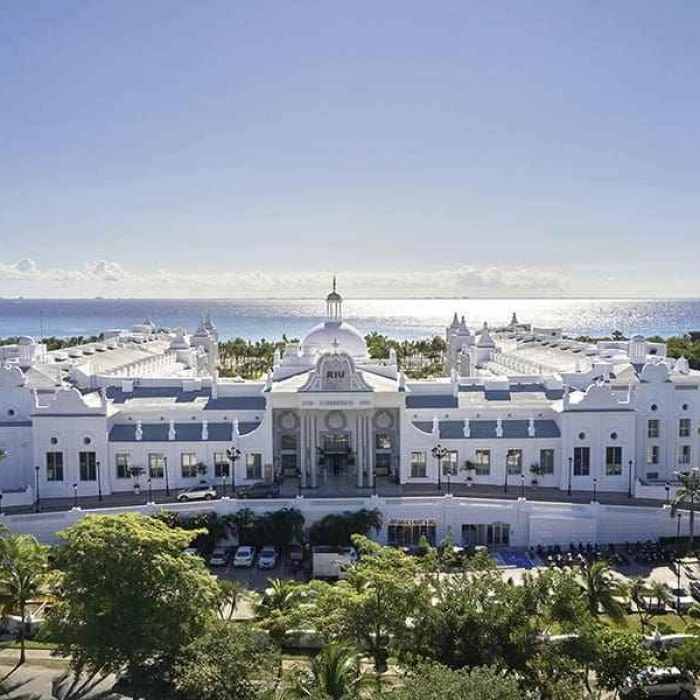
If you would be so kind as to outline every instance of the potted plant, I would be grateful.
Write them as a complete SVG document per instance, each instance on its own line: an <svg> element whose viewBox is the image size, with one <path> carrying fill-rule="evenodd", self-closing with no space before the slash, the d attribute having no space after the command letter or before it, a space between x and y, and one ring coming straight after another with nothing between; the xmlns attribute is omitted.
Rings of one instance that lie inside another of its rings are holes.
<svg viewBox="0 0 700 700"><path fill-rule="evenodd" d="M138 466L133 465L128 468L128 473L133 479L133 486L134 492L138 495L140 492L140 477L145 474L146 471L144 467Z"/></svg>
<svg viewBox="0 0 700 700"><path fill-rule="evenodd" d="M534 486L538 485L538 477L542 475L543 472L541 466L536 462L530 465L530 471L533 476L531 480L531 485Z"/></svg>
<svg viewBox="0 0 700 700"><path fill-rule="evenodd" d="M473 480L472 473L476 471L476 464L470 460L466 460L464 465L464 469L467 473L466 481L468 486L471 486Z"/></svg>

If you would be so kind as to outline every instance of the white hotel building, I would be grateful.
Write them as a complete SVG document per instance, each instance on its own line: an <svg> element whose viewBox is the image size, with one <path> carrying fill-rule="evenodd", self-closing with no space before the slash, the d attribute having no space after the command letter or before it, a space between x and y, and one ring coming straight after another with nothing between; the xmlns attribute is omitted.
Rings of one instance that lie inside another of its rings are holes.
<svg viewBox="0 0 700 700"><path fill-rule="evenodd" d="M112 493L133 492L135 479L143 492L148 478L154 491L183 489L202 480L231 489L227 448L241 451L232 476L236 487L260 481L282 481L283 498L264 504L318 509L316 515L356 507L379 506L385 513L384 540L409 542L419 531L439 535L449 529L468 542L530 544L551 542L635 540L675 533L675 525L662 507L675 471L695 467L700 450L700 373L689 369L687 361L667 359L665 345L638 336L623 342L580 343L565 337L560 329L533 327L513 319L503 328L472 330L456 317L446 332L448 348L445 378L411 381L401 372L393 355L384 361L370 358L362 335L342 319L342 297L334 291L326 299L326 318L299 343L289 343L264 381L218 378L218 331L207 318L191 336L182 330L162 332L147 321L127 331L107 332L101 342L50 352L30 338L0 349L0 445L8 454L0 469L3 508L49 499L100 496L108 503ZM602 502L570 504L566 494L595 491ZM18 528L32 529L39 515L16 515ZM512 497L523 492L550 494L546 502ZM461 496L436 496L438 483L445 494L449 483ZM233 501L215 501L217 509L236 507ZM509 499L498 497L495 488L509 491ZM444 449L442 460L434 456L437 445Z"/></svg>

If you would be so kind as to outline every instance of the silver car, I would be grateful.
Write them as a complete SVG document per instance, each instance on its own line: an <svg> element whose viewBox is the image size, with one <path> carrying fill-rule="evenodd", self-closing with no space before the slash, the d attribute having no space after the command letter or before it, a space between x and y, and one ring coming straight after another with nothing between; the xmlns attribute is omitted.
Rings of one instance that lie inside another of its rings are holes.
<svg viewBox="0 0 700 700"><path fill-rule="evenodd" d="M682 700L690 700L694 697L695 685L691 675L674 667L665 668L649 668L627 680L620 693L621 698L634 698L638 697L653 698L678 698Z"/></svg>
<svg viewBox="0 0 700 700"><path fill-rule="evenodd" d="M198 500L212 500L218 497L216 489L212 486L204 484L193 486L180 492L177 497L177 502L182 502Z"/></svg>

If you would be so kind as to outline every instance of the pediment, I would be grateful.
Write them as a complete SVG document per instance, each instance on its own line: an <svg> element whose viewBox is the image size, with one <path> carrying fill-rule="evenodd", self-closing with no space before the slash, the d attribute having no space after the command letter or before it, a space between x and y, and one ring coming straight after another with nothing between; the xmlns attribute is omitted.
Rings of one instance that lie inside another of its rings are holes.
<svg viewBox="0 0 700 700"><path fill-rule="evenodd" d="M330 393L347 392L369 392L374 391L365 380L362 373L358 371L352 358L347 353L333 353L325 353L319 357L314 368L309 374L307 381L298 391L303 392L326 392Z"/></svg>

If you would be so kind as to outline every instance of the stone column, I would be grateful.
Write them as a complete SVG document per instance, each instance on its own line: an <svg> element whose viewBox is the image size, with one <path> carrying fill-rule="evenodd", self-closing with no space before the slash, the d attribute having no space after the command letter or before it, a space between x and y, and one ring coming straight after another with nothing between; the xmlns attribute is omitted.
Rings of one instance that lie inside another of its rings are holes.
<svg viewBox="0 0 700 700"><path fill-rule="evenodd" d="M311 476L311 484L312 488L316 488L318 485L318 442L317 421L317 417L316 413L312 413L310 422L311 428L311 436L310 440L311 450L311 461L312 465Z"/></svg>
<svg viewBox="0 0 700 700"><path fill-rule="evenodd" d="M365 452L364 433L364 415L362 412L358 412L356 418L357 435L358 453L356 457L357 477L357 487L362 488L364 484L364 456Z"/></svg>
<svg viewBox="0 0 700 700"><path fill-rule="evenodd" d="M302 488L307 487L308 450L307 414L307 411L300 411L300 434L299 469Z"/></svg>
<svg viewBox="0 0 700 700"><path fill-rule="evenodd" d="M371 413L367 413L365 418L366 426L367 461L367 483L371 488L374 484L374 446L372 442L372 418Z"/></svg>

